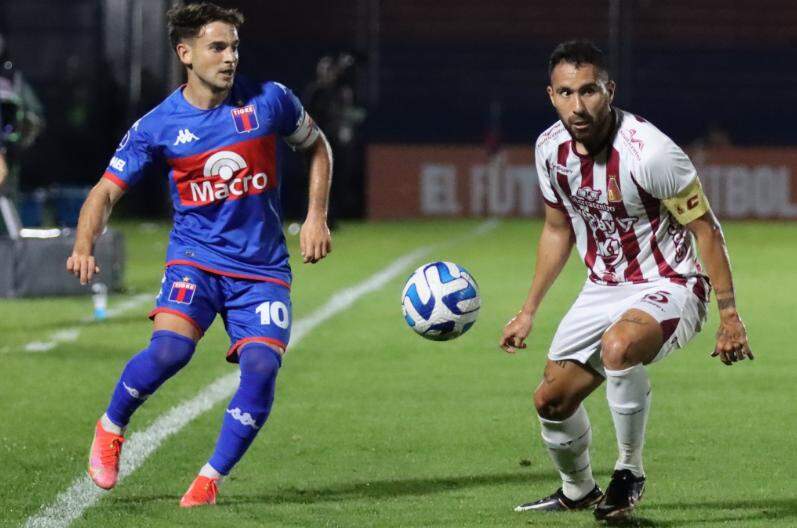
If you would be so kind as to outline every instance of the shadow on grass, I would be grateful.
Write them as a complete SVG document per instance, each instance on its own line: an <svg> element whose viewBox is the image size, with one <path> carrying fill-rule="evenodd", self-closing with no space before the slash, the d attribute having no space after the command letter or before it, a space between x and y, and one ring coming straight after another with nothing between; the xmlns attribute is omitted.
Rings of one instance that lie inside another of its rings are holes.
<svg viewBox="0 0 797 528"><path fill-rule="evenodd" d="M230 505L267 502L276 503L309 503L316 502L387 498L403 496L419 496L478 487L496 485L526 483L543 479L550 479L551 475L547 472L539 474L524 472L452 477L385 480L348 483L319 488L292 488L265 494L242 495L230 496L224 502Z"/></svg>
<svg viewBox="0 0 797 528"><path fill-rule="evenodd" d="M663 528L691 526L697 523L704 525L717 524L722 524L735 521L741 523L765 520L774 523L787 523L794 526L797 518L797 499L751 500L738 500L728 499L721 501L717 501L666 503L650 503L651 509L661 510L666 516L666 512L686 512L691 511L700 512L704 514L698 518L677 520L654 520L638 515L623 521L616 521L604 524L608 526L617 526L639 528L658 527ZM712 511L723 512L717 516L710 515Z"/></svg>
<svg viewBox="0 0 797 528"><path fill-rule="evenodd" d="M538 473L514 472L506 473L453 477L421 478L351 482L323 487L291 488L263 493L228 495L222 493L218 507L224 508L250 504L305 504L421 496L487 486L528 483L553 480L549 472ZM766 521L781 525L797 525L797 500L784 499L762 500L729 500L662 503L647 501L641 505L640 514L626 520L602 523L574 519L573 526L616 526L638 528L677 528L696 525L719 525L730 522L747 523ZM159 502L175 504L179 496L161 495L119 497L112 499L121 505L128 505ZM668 514L687 514L694 513L693 518L667 519ZM644 513L655 514L658 519L647 518Z"/></svg>
<svg viewBox="0 0 797 528"><path fill-rule="evenodd" d="M287 503L306 504L318 502L334 502L350 500L393 498L403 496L418 496L485 486L526 483L542 480L553 480L549 472L544 473L509 473L454 477L385 480L347 483L316 488L300 488L292 487L267 493L228 495L223 493L219 501L220 507L248 504L274 504ZM156 502L168 499L174 501L175 497L158 496L142 496L120 497L115 499L118 503Z"/></svg>

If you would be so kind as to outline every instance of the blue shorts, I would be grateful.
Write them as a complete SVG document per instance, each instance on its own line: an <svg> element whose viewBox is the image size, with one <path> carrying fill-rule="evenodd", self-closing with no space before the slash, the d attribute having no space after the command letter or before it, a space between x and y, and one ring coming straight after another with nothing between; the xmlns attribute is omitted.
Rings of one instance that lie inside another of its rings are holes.
<svg viewBox="0 0 797 528"><path fill-rule="evenodd" d="M167 268L162 283L161 289L156 299L156 308L148 315L152 319L159 313L169 313L190 321L202 334L209 328L217 314L221 315L231 342L227 355L227 360L236 364L240 347L249 342L260 342L286 349L290 338L292 318L292 312L289 289L279 284L230 277L207 272L192 266L184 265L174 265Z"/></svg>

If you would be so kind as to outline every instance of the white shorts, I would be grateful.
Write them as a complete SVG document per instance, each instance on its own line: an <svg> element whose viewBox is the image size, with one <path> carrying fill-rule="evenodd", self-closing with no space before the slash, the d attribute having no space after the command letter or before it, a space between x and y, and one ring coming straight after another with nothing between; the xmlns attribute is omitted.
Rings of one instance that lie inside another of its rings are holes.
<svg viewBox="0 0 797 528"><path fill-rule="evenodd" d="M549 350L548 358L552 360L573 360L591 367L600 374L605 376L600 354L601 339L605 331L629 309L639 309L649 314L661 324L664 336L663 344L653 363L667 356L673 349L684 347L700 330L706 318L708 304L692 291L694 283L703 279L694 276L684 286L665 280L648 283L612 286L598 285L588 280L575 302L560 323Z"/></svg>

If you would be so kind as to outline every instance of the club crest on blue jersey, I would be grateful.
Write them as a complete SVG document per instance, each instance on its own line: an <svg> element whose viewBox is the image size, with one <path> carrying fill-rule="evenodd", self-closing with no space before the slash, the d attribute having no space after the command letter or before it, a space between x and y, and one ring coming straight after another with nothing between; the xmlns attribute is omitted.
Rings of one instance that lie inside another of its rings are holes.
<svg viewBox="0 0 797 528"><path fill-rule="evenodd" d="M243 107L232 109L231 113L236 129L238 133L247 133L259 128L259 124L256 111L254 105L248 105Z"/></svg>
<svg viewBox="0 0 797 528"><path fill-rule="evenodd" d="M188 277L184 277L182 281L174 281L171 288L168 299L170 301L182 304L191 304L195 292L197 287L196 285L190 282Z"/></svg>

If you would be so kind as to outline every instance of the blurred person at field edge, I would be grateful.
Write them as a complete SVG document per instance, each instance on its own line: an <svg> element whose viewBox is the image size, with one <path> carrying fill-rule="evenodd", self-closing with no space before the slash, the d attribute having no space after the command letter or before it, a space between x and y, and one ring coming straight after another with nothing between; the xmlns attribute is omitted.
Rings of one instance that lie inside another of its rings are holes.
<svg viewBox="0 0 797 528"><path fill-rule="evenodd" d="M722 230L709 205L692 162L672 140L641 117L612 106L615 84L608 72L602 52L589 41L570 41L558 45L550 57L548 95L560 119L537 139L535 157L540 189L545 201L545 216L532 283L523 307L505 326L499 345L510 354L524 347L539 307L575 245L588 270L585 286L561 322L552 342L542 380L533 395L544 443L563 483L552 495L518 506L515 511L557 511L593 508L597 520L622 520L628 517L644 493L646 477L641 458L652 391L645 367L686 345L700 330L706 319L711 286L715 288L720 319L713 356L727 365L753 357L744 325L737 311L730 265ZM591 428L583 400L605 381L619 452L610 483L604 494L593 478L589 455ZM704 273L695 248L706 266Z"/></svg>
<svg viewBox="0 0 797 528"><path fill-rule="evenodd" d="M42 105L34 91L10 56L3 37L0 33L0 192L15 199L18 191L18 160L20 152L31 147L43 129L44 123Z"/></svg>
<svg viewBox="0 0 797 528"><path fill-rule="evenodd" d="M331 240L326 221L333 155L324 136L290 90L278 82L256 83L237 74L239 41L238 30L244 20L241 12L204 2L173 7L168 13L171 46L186 69L187 82L134 124L121 141L99 183L92 189L81 211L73 252L67 261L67 270L87 284L99 270L93 254L94 243L102 232L112 207L157 159L168 162L170 190L175 213L161 289L150 317L155 320L150 345L127 362L108 405L96 425L89 460L89 474L97 485L108 490L116 485L125 430L133 413L152 393L190 361L197 343L219 313L231 340L226 360L240 365L240 385L225 411L215 450L179 503L183 508L216 503L219 482L240 460L268 418L273 403L275 382L291 333L290 267L281 222L276 141L281 137L293 148L306 151L310 159L309 209L300 233L300 246L304 263L317 263L331 251Z"/></svg>
<svg viewBox="0 0 797 528"><path fill-rule="evenodd" d="M342 53L337 56L326 55L319 59L316 68L316 78L304 90L302 99L310 113L315 116L319 127L326 131L336 158L335 178L331 188L331 200L329 222L331 227L335 227L339 218L360 215L362 208L363 186L363 160L360 127L366 117L366 110L357 102L357 76L358 66L356 57L349 53Z"/></svg>

